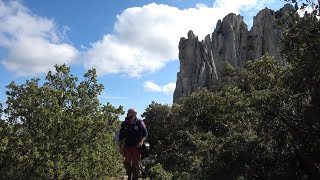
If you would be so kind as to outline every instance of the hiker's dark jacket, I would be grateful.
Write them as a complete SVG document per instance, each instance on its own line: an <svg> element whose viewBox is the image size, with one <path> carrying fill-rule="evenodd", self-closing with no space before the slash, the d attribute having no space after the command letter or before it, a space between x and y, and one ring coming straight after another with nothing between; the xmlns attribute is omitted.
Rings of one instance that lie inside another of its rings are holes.
<svg viewBox="0 0 320 180"><path fill-rule="evenodd" d="M148 132L145 125L142 120L140 120L137 118L136 117L133 124L129 124L129 120L126 118L124 122L121 125L121 127L119 135L119 139L121 142L124 138L125 142L125 144L124 145L128 147L129 146L136 146L138 143L142 138L146 138L148 136Z"/></svg>

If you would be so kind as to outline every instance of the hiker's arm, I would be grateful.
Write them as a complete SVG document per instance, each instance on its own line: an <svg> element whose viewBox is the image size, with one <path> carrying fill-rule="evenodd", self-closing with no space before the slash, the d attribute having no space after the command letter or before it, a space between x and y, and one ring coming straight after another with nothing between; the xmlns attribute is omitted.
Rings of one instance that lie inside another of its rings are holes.
<svg viewBox="0 0 320 180"><path fill-rule="evenodd" d="M142 138L138 144L138 145L140 148L146 139L148 135L148 132L144 123L142 122L141 121L142 125L141 123L142 127L141 125L142 129Z"/></svg>
<svg viewBox="0 0 320 180"><path fill-rule="evenodd" d="M123 147L124 141L124 140L119 140L119 143L118 143L120 151Z"/></svg>
<svg viewBox="0 0 320 180"><path fill-rule="evenodd" d="M146 139L146 137L144 137L140 140L139 144L141 144L141 147L142 145Z"/></svg>
<svg viewBox="0 0 320 180"><path fill-rule="evenodd" d="M119 147L120 153L122 151L124 143L124 129L122 125L121 124L121 128L119 132L119 143L118 141L119 145Z"/></svg>
<svg viewBox="0 0 320 180"><path fill-rule="evenodd" d="M119 149L120 154L124 156L124 140L120 140L122 141L119 140Z"/></svg>

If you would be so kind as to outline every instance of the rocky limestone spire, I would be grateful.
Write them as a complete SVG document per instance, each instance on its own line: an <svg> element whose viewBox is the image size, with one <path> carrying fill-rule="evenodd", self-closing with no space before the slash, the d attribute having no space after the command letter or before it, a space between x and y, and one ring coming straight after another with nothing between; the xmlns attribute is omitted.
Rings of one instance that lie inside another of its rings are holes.
<svg viewBox="0 0 320 180"><path fill-rule="evenodd" d="M214 60L216 64L219 75L222 69L222 61L226 61L235 66L244 66L246 59L246 52L247 38L248 34L247 25L243 21L243 17L232 13L224 17L222 22L219 20L217 23L215 31L212 34L211 50L212 50Z"/></svg>
<svg viewBox="0 0 320 180"><path fill-rule="evenodd" d="M198 37L194 35L193 31L188 31L188 39L182 38L180 39L179 46L180 71L177 75L176 87L173 100L181 98L183 94L187 94L195 90L200 87L206 87L210 88L218 78L216 69L215 64L213 60L212 52L209 45L211 41L209 36L206 37L205 41L199 42Z"/></svg>
<svg viewBox="0 0 320 180"><path fill-rule="evenodd" d="M188 32L188 38L181 38L179 44L179 49L180 71L177 75L176 87L173 98L173 102L175 102L182 97L187 94L202 87L210 89L214 87L217 80L220 76L222 69L223 62L229 62L232 66L243 67L247 60L259 60L263 55L268 54L281 61L282 57L281 52L281 38L283 37L281 28L277 25L277 20L283 18L283 14L289 9L293 7L289 5L285 5L283 8L276 12L266 8L260 11L254 18L253 26L249 32L247 26L243 21L243 17L232 13L224 17L222 21L220 20L216 23L216 28L212 34L212 39L208 34L204 40L199 41L197 36L191 31Z"/></svg>
<svg viewBox="0 0 320 180"><path fill-rule="evenodd" d="M281 52L281 40L283 36L280 28L277 23L277 20L275 16L275 11L265 8L258 13L254 18L253 26L250 31L248 36L247 55L247 59L252 60L260 59L264 55L267 53L273 56L280 61L282 59Z"/></svg>

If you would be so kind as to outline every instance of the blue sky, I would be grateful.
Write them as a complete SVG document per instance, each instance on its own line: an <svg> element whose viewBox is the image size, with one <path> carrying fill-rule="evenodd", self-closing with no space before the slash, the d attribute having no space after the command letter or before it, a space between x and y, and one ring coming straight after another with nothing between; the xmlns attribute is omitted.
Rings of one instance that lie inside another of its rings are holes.
<svg viewBox="0 0 320 180"><path fill-rule="evenodd" d="M188 31L191 30L202 39L208 34L213 33L217 20L232 12L243 16L246 23L251 27L253 17L260 9L267 7L276 10L283 6L284 1L278 0L165 0L158 1L144 0L123 0L119 1L101 0L90 1L84 0L0 0L0 102L6 102L5 86L14 81L19 84L23 83L28 79L36 77L43 79L48 71L53 69L53 65L66 63L70 67L72 73L80 77L90 68L96 68L99 76L98 81L105 85L105 90L99 98L102 104L109 102L116 106L123 105L125 110L134 106L138 111L138 115L142 114L147 106L153 101L165 104L171 104L176 80L176 75L179 70L178 51L178 45L180 37L186 37Z"/></svg>

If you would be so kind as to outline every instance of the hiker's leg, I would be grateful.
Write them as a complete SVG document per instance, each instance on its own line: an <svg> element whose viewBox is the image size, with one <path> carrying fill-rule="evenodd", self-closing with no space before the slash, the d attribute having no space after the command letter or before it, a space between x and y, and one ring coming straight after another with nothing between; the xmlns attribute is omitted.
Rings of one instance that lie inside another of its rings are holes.
<svg viewBox="0 0 320 180"><path fill-rule="evenodd" d="M141 155L138 149L139 148L136 148L132 149L132 157L134 166L133 177L137 179L139 178L137 177L140 177L142 172L141 165Z"/></svg>
<svg viewBox="0 0 320 180"><path fill-rule="evenodd" d="M124 152L124 158L125 156L124 164L126 172L127 176L128 174L128 179L130 178L131 180L132 173L131 162L133 159L133 154L130 148L131 147L125 147Z"/></svg>
<svg viewBox="0 0 320 180"><path fill-rule="evenodd" d="M137 167L135 165L131 168L134 168L132 170L133 172L132 176L132 180L138 180L139 176Z"/></svg>
<svg viewBox="0 0 320 180"><path fill-rule="evenodd" d="M132 180L133 175L132 171L131 166L130 164L126 164L125 166L127 177L128 175L128 180Z"/></svg>

